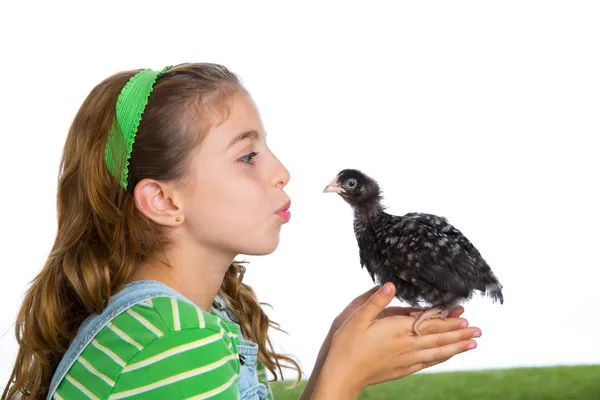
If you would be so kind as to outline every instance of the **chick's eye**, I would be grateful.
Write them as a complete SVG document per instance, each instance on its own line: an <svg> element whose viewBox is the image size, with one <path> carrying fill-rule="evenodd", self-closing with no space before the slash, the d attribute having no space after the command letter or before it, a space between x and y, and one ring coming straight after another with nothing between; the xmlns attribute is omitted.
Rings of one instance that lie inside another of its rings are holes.
<svg viewBox="0 0 600 400"><path fill-rule="evenodd" d="M350 189L352 189L356 188L357 184L357 181L354 179L350 179L346 182L346 186Z"/></svg>
<svg viewBox="0 0 600 400"><path fill-rule="evenodd" d="M258 154L258 152L252 152L239 158L239 161L246 164L252 164L254 163L254 159Z"/></svg>

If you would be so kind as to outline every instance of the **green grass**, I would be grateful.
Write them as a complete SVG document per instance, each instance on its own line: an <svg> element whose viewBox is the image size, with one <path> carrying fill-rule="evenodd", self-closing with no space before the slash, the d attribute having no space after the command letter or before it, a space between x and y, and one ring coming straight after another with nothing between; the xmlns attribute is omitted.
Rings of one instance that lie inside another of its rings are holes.
<svg viewBox="0 0 600 400"><path fill-rule="evenodd" d="M358 399L365 400L393 399L406 400L521 400L600 400L600 366L591 366L556 367L538 368L523 368L466 372L417 374L392 382L388 382L367 388ZM285 388L290 382L277 382L272 384L275 400L298 400L304 383L292 391Z"/></svg>

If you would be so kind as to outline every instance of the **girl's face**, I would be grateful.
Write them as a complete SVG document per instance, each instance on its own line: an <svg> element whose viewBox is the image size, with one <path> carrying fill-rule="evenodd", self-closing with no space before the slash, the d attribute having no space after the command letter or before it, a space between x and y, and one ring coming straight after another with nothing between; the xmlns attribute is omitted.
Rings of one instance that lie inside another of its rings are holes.
<svg viewBox="0 0 600 400"><path fill-rule="evenodd" d="M238 93L231 99L228 119L210 129L192 158L190 184L183 187L182 200L186 229L194 241L201 245L235 254L260 255L271 253L278 245L281 226L289 219L289 199L283 189L290 179L289 173L268 147L265 140L265 132L257 109L251 98L246 93Z"/></svg>

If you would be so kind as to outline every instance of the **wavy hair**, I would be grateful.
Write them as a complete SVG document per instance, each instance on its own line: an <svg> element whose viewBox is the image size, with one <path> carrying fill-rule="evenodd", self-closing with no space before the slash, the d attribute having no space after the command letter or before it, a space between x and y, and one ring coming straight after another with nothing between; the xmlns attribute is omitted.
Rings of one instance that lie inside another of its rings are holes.
<svg viewBox="0 0 600 400"><path fill-rule="evenodd" d="M26 293L16 321L15 333L19 348L12 373L2 395L2 399L45 399L52 376L83 320L93 313L101 313L107 305L110 297L123 286L132 275L136 267L169 245L165 229L144 216L134 205L133 188L142 179L148 178L165 181L182 179L186 175L188 161L210 126L209 114L218 109L226 109L227 100L240 91L246 93L237 76L221 65L205 63L179 65L158 76L139 126L129 163L128 190L124 190L106 167L104 156L108 133L115 122L116 101L122 88L138 70L117 73L98 84L89 94L78 111L68 133L62 156L57 194L58 229L54 245L42 270L33 280ZM281 330L264 312L252 288L243 283L244 267L235 261L227 271L219 292L227 301L239 320L243 335L259 345L259 359L277 380L277 370L283 380L282 367L296 370L299 382L302 373L299 365L293 358L276 352L268 336L269 327Z"/></svg>

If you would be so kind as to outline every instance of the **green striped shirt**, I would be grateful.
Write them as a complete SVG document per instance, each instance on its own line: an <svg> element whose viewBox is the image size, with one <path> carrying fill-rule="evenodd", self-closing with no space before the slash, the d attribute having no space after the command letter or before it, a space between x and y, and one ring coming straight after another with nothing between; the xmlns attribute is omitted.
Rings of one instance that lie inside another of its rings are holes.
<svg viewBox="0 0 600 400"><path fill-rule="evenodd" d="M238 383L240 364L237 347L240 343L240 325L221 319L218 315L209 313L194 305L171 297L158 297L136 304L117 316L98 333L93 340L82 352L60 383L54 395L54 399L206 399L223 400L238 399ZM259 381L266 386L269 399L273 399L264 366L259 361L257 365Z"/></svg>

